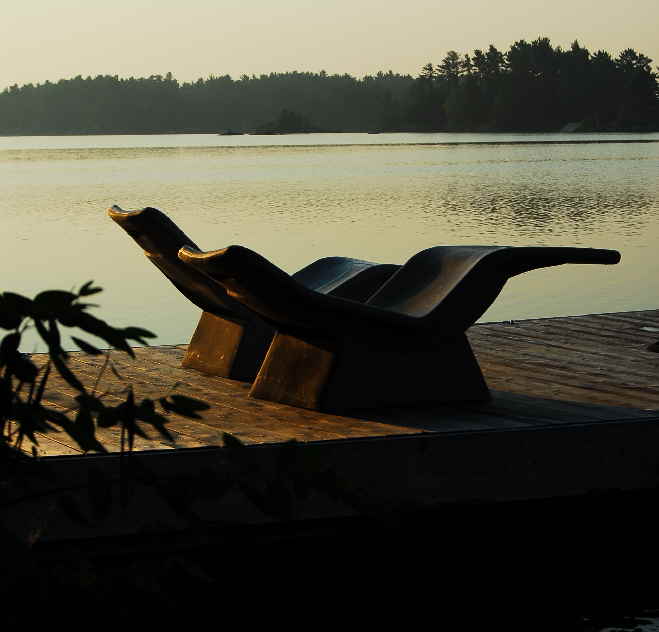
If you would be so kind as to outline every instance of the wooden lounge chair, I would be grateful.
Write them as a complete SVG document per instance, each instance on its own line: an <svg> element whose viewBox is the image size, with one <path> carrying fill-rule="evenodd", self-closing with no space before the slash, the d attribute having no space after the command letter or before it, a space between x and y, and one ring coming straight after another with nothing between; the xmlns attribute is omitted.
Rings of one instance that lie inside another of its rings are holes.
<svg viewBox="0 0 659 632"><path fill-rule="evenodd" d="M254 312L228 295L223 286L198 270L181 262L177 256L180 248L186 245L196 249L197 245L166 215L158 209L148 207L140 210L124 210L115 205L108 209L108 215L128 233L143 249L148 259L161 270L180 292L200 308L203 312L183 360L183 366L200 370L207 373L251 382L257 373L274 334L274 329ZM294 274L293 278L301 285L322 294L329 294L357 301L364 301L401 266L390 264L380 264L343 257L326 257L318 260Z"/></svg>
<svg viewBox="0 0 659 632"><path fill-rule="evenodd" d="M204 253L186 246L179 251L180 260L224 286L228 295L278 329L250 392L252 396L308 408L338 411L353 408L487 399L489 391L464 333L494 301L509 278L534 269L568 263L616 264L621 257L617 251L579 248L475 246L439 246L417 253L364 303L321 294L301 284L261 256L245 247L233 246Z"/></svg>

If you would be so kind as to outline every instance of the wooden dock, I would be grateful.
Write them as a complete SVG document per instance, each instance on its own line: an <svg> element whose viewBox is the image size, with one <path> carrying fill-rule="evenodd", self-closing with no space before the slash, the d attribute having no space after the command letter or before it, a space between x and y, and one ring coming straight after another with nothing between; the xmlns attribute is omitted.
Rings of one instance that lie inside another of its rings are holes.
<svg viewBox="0 0 659 632"><path fill-rule="evenodd" d="M160 397L176 386L176 392L203 399L211 405L202 420L173 418L167 427L174 436L173 445L155 436L136 440L135 453L122 460L117 455L121 441L116 429L99 429L98 438L112 454L85 457L63 433L39 436L39 453L56 474L51 489L82 490L90 468L115 481L120 466L125 477L128 462L146 469L164 486L184 486L183 496L200 487L202 479L218 491L219 499L195 498L195 513L210 521L253 524L275 520L279 514L302 520L348 516L368 510L431 507L444 503L532 500L620 490L654 489L659 483L659 355L645 349L659 338L659 310L644 311L480 324L470 329L469 337L494 398L486 404L374 410L351 417L326 414L248 398L248 385L180 368L185 345L137 348L135 361L118 352L111 355L123 379L134 386L137 397ZM132 497L141 517L126 513L105 519L99 533L130 533L155 523L185 529L185 519L143 488ZM93 385L103 359L72 353L71 369ZM265 507L264 491L273 480L291 492L285 513ZM61 379L52 377L47 398L51 404L67 408L75 394ZM45 537L87 537L90 528L53 520ZM106 370L99 388L114 393L124 386L118 377ZM222 448L225 432L235 436L246 446L245 450ZM241 482L220 493L228 471L237 474ZM29 529L29 509L15 518L15 529ZM298 495L298 482L306 476L309 490ZM40 499L25 503L35 511Z"/></svg>
<svg viewBox="0 0 659 632"><path fill-rule="evenodd" d="M112 357L126 383L133 383L138 396L155 398L169 392L176 383L176 391L205 400L212 406L201 421L173 419L168 427L175 437L174 446L158 438L137 441L136 450L191 448L222 445L223 432L231 433L247 444L274 444L292 440L303 442L408 435L424 433L513 428L591 421L595 419L642 418L659 414L659 354L647 351L645 347L659 339L659 310L480 324L470 330L469 337L494 397L492 402L484 405L380 410L352 417L331 415L248 398L248 384L205 375L179 367L186 345L135 348L136 361L116 352ZM80 450L63 435L40 435L39 453L43 456L79 455ZM79 353L72 356L71 368L91 383L98 374L103 360ZM52 376L48 401L65 408L71 404L74 392L59 378ZM119 437L115 431L98 429L100 440L112 451L119 450ZM99 387L101 391L119 391L123 384L107 370Z"/></svg>

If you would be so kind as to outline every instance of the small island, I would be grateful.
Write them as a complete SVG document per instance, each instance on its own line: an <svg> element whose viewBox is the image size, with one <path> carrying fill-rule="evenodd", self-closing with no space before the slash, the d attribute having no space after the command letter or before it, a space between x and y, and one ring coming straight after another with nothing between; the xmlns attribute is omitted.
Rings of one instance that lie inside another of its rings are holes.
<svg viewBox="0 0 659 632"><path fill-rule="evenodd" d="M281 134L311 133L328 131L317 126L310 121L309 118L297 112L286 109L282 109L279 115L275 120L259 125L252 133L260 135Z"/></svg>

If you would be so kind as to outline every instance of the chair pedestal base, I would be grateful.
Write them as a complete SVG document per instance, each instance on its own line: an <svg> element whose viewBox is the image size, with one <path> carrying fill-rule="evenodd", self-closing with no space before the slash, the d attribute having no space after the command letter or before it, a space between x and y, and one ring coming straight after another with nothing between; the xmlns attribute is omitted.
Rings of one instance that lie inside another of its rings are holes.
<svg viewBox="0 0 659 632"><path fill-rule="evenodd" d="M250 392L250 396L300 407L331 412L386 406L404 406L465 401L482 401L489 398L489 391L465 334L430 343L426 338L384 340L379 339L327 341L306 339L277 332Z"/></svg>
<svg viewBox="0 0 659 632"><path fill-rule="evenodd" d="M214 315L207 312L203 312L182 362L182 367L195 369L208 374L243 381L252 381L258 372L274 333L268 326L259 322L240 324Z"/></svg>

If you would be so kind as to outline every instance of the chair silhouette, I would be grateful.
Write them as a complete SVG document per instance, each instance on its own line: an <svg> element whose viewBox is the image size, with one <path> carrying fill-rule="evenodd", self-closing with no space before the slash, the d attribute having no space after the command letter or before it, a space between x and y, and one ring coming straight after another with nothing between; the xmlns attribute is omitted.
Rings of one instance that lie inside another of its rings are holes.
<svg viewBox="0 0 659 632"><path fill-rule="evenodd" d="M193 267L185 264L178 257L178 251L182 246L198 247L164 212L150 207L138 210L125 210L115 205L108 209L108 215L128 233L142 248L148 259L157 266L181 293L202 310L202 314L183 360L183 366L212 374L239 380L252 381L257 373L274 334L274 329L255 312L229 296L222 285ZM326 257L316 261L292 275L297 283L316 292L358 301L364 301L401 266L390 264L380 264L344 257Z"/></svg>
<svg viewBox="0 0 659 632"><path fill-rule="evenodd" d="M251 396L314 409L337 411L355 408L488 399L489 392L465 333L495 300L509 278L534 269L570 263L613 264L621 259L617 251L581 248L480 246L439 246L418 252L364 302L319 293L304 285L253 251L238 245L205 253L187 246L179 250L179 259L223 286L231 298L258 315L277 331L250 392Z"/></svg>

